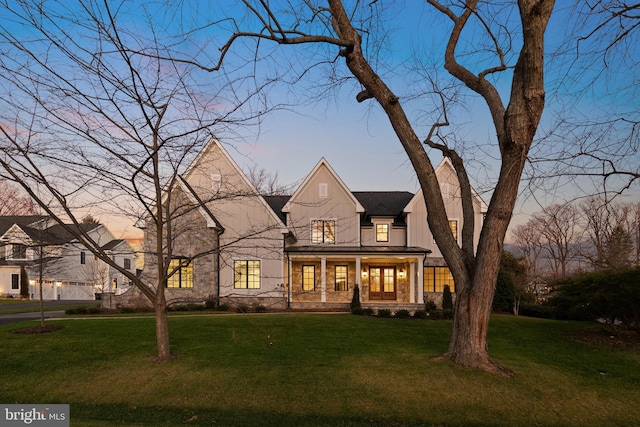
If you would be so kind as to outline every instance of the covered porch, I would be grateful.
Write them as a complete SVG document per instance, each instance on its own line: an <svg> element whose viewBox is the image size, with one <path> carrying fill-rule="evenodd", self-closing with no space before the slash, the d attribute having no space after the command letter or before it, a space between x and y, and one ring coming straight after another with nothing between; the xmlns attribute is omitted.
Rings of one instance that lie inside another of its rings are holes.
<svg viewBox="0 0 640 427"><path fill-rule="evenodd" d="M429 251L423 248L389 247L314 247L301 247L285 250L286 258L286 295L288 307L296 309L348 309L356 284L360 289L360 301L363 307L394 309L393 308L414 310L424 302L424 262Z"/></svg>

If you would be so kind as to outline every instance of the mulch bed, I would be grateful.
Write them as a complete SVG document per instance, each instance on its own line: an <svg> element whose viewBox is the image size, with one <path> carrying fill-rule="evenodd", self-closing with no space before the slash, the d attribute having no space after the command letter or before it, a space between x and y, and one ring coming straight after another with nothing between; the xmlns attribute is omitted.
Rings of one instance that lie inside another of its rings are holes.
<svg viewBox="0 0 640 427"><path fill-rule="evenodd" d="M64 326L58 325L44 325L46 326L27 327L13 330L9 331L10 333L19 334L38 334L54 332L64 329Z"/></svg>
<svg viewBox="0 0 640 427"><path fill-rule="evenodd" d="M569 331L564 334L567 337L574 340L629 350L640 352L640 334L634 330L622 329L612 330L598 326L577 330Z"/></svg>

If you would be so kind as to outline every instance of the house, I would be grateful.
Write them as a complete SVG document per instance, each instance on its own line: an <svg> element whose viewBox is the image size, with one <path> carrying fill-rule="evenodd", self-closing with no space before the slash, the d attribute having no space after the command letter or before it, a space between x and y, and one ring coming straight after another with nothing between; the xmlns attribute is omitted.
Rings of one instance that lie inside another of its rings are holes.
<svg viewBox="0 0 640 427"><path fill-rule="evenodd" d="M13 297L26 296L39 299L40 295L39 282L42 277L42 298L48 300L56 299L73 300L94 300L97 294L125 287L128 281L115 269L97 258L82 244L69 233L66 228L46 216L0 216L0 295ZM115 238L103 224L78 224L89 237L101 245L103 250L112 257L114 262L135 274L135 254L126 241Z"/></svg>
<svg viewBox="0 0 640 427"><path fill-rule="evenodd" d="M292 194L287 196L266 196L260 194L218 141L211 140L164 199L164 203L172 202L176 213L189 202L193 207L178 215L172 225L171 270L176 272L168 279L166 293L168 302L201 300L211 298L234 305L242 304L299 309L327 309L348 308L355 286L359 286L361 303L364 307L417 309L428 299L440 301L445 284L455 291L455 283L427 225L424 198L421 191L414 193L403 191L352 191L323 157ZM463 216L456 175L450 162L445 159L436 170L443 194L452 232L459 242ZM477 244L486 204L474 192L474 202ZM157 243L152 227L147 227L145 234L146 251L151 251ZM146 262L143 277L152 284L157 264Z"/></svg>

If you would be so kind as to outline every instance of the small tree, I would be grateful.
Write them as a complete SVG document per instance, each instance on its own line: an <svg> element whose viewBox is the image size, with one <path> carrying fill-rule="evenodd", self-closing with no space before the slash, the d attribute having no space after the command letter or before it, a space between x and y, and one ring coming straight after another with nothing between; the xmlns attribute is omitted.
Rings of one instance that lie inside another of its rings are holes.
<svg viewBox="0 0 640 427"><path fill-rule="evenodd" d="M360 291L359 286L357 283L354 287L352 299L350 306L351 312L355 312L361 309L360 296Z"/></svg>

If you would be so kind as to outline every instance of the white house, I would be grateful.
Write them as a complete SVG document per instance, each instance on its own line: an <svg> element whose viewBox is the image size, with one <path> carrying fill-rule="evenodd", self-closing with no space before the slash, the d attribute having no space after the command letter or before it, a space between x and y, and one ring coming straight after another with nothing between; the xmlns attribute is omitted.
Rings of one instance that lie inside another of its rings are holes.
<svg viewBox="0 0 640 427"><path fill-rule="evenodd" d="M40 295L39 283L42 278L42 299L94 300L97 294L118 289L128 282L116 270L97 258L62 226L53 222L51 218L44 216L1 216L0 221L0 295L13 297L26 296L38 299ZM83 230L107 252L117 264L135 274L135 253L125 240L115 239L111 232L102 224L80 224Z"/></svg>

